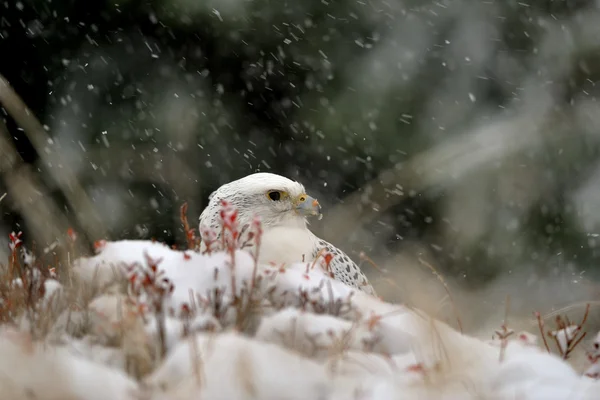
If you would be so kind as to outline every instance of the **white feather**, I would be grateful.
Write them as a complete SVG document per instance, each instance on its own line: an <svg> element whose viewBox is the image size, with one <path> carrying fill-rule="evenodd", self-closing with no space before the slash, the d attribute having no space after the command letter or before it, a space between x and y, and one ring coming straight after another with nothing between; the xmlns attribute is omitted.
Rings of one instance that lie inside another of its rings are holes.
<svg viewBox="0 0 600 400"><path fill-rule="evenodd" d="M289 264L301 261L313 261L313 251L316 241L315 237L308 229L295 227L281 226L276 226L265 231L262 238L262 244L259 255L259 263L263 264L267 264L271 262Z"/></svg>

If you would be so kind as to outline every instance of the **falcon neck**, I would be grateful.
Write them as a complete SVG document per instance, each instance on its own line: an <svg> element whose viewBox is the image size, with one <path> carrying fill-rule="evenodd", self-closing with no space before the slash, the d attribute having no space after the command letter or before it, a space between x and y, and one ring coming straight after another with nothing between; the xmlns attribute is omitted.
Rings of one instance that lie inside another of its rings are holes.
<svg viewBox="0 0 600 400"><path fill-rule="evenodd" d="M307 221L306 218L300 216L295 214L290 215L286 215L281 217L283 218L274 219L270 221L265 221L264 225L272 227L282 227L297 228L306 229L307 225Z"/></svg>

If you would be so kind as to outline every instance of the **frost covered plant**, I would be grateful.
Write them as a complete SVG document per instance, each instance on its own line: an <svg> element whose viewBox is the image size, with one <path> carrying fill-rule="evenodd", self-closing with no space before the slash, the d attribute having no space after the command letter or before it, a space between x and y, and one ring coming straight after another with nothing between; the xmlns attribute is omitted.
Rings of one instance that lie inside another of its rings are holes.
<svg viewBox="0 0 600 400"><path fill-rule="evenodd" d="M221 245L223 249L233 256L234 251L239 247L238 239L240 238L238 215L238 210L225 200L221 200L221 209L219 212L221 227Z"/></svg>
<svg viewBox="0 0 600 400"><path fill-rule="evenodd" d="M142 316L148 311L154 313L159 340L159 355L160 359L165 357L167 350L166 342L165 311L165 300L174 292L174 286L170 280L164 276L164 270L159 270L158 265L162 262L162 258L154 259L144 252L146 266L141 266L137 264L133 264L127 268L128 276L128 291L129 299Z"/></svg>
<svg viewBox="0 0 600 400"><path fill-rule="evenodd" d="M254 267L251 285L255 284L257 268L258 264L259 254L263 232L261 223L259 218L255 217L252 222L251 229L248 240L254 240L255 246L255 250L253 254Z"/></svg>
<svg viewBox="0 0 600 400"><path fill-rule="evenodd" d="M240 330L246 325L255 306L263 300L257 296L262 280L258 273L258 261L263 231L260 219L255 217L251 223L240 227L238 215L238 211L232 204L225 200L221 200L219 214L220 236L213 230L204 230L201 234L205 247L203 254L210 254L217 250L225 252L228 256L227 264L230 271L230 281L227 287L216 287L204 296L199 296L198 303L205 311L209 308L213 316L221 323L225 323L231 311L235 312L235 326ZM250 280L243 280L240 285L236 271L236 254L237 250L246 250L250 252L254 263ZM215 269L213 277L215 282L219 281L219 271Z"/></svg>
<svg viewBox="0 0 600 400"><path fill-rule="evenodd" d="M495 336L500 339L500 350L499 361L502 362L504 358L505 351L508 344L508 338L514 334L514 330L510 329L508 326L508 319L509 309L510 301L509 303L510 298L507 296L505 304L505 315L504 320L500 328L495 331Z"/></svg>
<svg viewBox="0 0 600 400"><path fill-rule="evenodd" d="M222 230L221 235L222 248L230 255L231 281L231 290L234 295L233 304L235 306L238 300L236 294L237 292L236 287L235 264L235 252L238 247L239 232L238 227L238 210L222 199L221 204L222 207L219 214L221 221Z"/></svg>
<svg viewBox="0 0 600 400"><path fill-rule="evenodd" d="M583 340L587 333L582 329L589 315L590 305L587 304L582 320L579 324L575 324L570 321L568 317L556 316L555 322L556 324L556 329L547 332L547 336L555 341L558 352L561 357L566 360L579 343ZM535 313L538 322L538 326L546 348L550 353L550 349L544 333L544 323L539 313Z"/></svg>
<svg viewBox="0 0 600 400"><path fill-rule="evenodd" d="M595 379L600 379L600 331L596 336L594 340L592 346L592 350L587 351L587 357L591 365L588 367L584 373L585 376Z"/></svg>
<svg viewBox="0 0 600 400"><path fill-rule="evenodd" d="M238 249L245 249L254 248L254 258L257 260L263 232L261 223L259 218L255 217L250 224L239 226L238 211L231 203L225 200L220 200L219 221L220 228L218 232L212 229L203 229L200 233L201 239L205 246L204 254L210 254L216 251L224 251L231 253Z"/></svg>
<svg viewBox="0 0 600 400"><path fill-rule="evenodd" d="M216 248L217 235L215 231L209 229L205 229L200 232L201 237L201 241L205 244L205 249L202 254L207 254L209 255L216 251L215 246Z"/></svg>
<svg viewBox="0 0 600 400"><path fill-rule="evenodd" d="M22 232L17 233L13 232L9 236L9 267L0 278L0 322L19 324L24 323L32 337L38 337L48 330L57 292L53 290L61 286L56 281L51 285L52 289L48 293L46 283L52 278L50 269L44 268L42 262L36 258L34 252L24 247L22 239Z"/></svg>

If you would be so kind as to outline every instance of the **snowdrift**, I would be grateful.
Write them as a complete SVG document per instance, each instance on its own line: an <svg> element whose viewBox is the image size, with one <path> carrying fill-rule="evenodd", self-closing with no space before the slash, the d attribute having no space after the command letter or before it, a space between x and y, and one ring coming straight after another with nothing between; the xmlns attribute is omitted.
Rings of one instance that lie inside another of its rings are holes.
<svg viewBox="0 0 600 400"><path fill-rule="evenodd" d="M234 242L224 243L224 251L200 253L193 244L188 250L176 250L152 241L101 241L96 244L96 255L75 259L66 284L57 270L49 271L33 259L12 258L3 274L0 303L0 392L5 399L79 399L216 400L249 399L274 400L317 399L330 400L519 399L524 400L599 399L598 366L600 336L593 340L586 371L577 371L567 360L572 347L581 344L582 325L569 323L539 339L535 333L514 334L504 325L493 340L468 336L420 311L400 304L392 304L333 280L327 270L328 256L315 262L286 265L261 265L254 253L243 250ZM547 351L547 340L557 344L559 351ZM13 257L19 249L20 240L11 242Z"/></svg>

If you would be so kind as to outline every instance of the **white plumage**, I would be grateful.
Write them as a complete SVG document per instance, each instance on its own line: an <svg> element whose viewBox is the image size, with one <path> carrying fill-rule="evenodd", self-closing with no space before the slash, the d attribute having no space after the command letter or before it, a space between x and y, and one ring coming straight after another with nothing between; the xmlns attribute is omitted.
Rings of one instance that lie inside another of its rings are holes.
<svg viewBox="0 0 600 400"><path fill-rule="evenodd" d="M221 207L221 200L227 201L238 210L238 220L241 227L250 225L254 217L259 216L263 231L259 255L259 263L288 264L301 261L310 262L325 250L334 256L329 265L335 279L374 295L374 290L361 270L345 253L326 241L315 236L307 227L307 216L320 214L320 206L317 200L307 195L303 185L282 176L270 173L255 173L224 185L211 194L209 203L200 216L200 232L210 229L219 236L221 232L221 221L219 214Z"/></svg>

